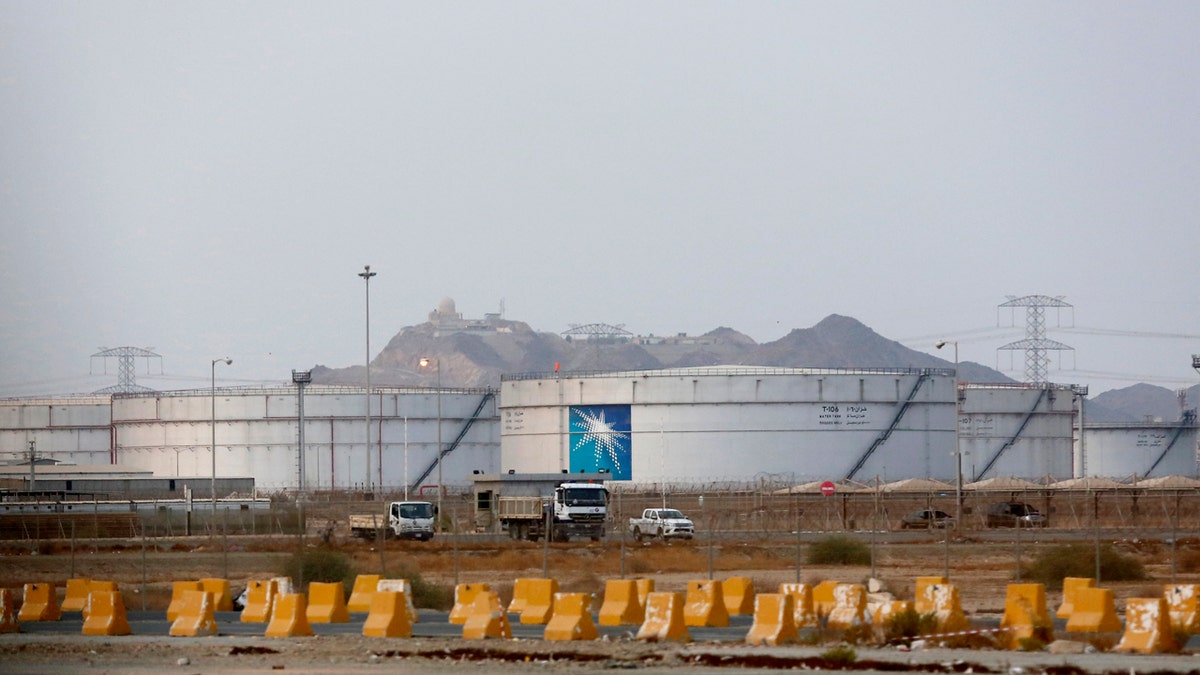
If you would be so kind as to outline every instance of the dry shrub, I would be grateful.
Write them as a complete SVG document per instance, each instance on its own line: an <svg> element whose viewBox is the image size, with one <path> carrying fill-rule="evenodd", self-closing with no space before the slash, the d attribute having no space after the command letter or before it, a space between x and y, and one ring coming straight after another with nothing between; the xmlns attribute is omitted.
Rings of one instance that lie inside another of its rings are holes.
<svg viewBox="0 0 1200 675"><path fill-rule="evenodd" d="M1092 544L1065 544L1045 548L1035 559L1025 574L1032 581L1044 583L1047 588L1060 589L1065 577L1093 577L1095 573L1096 550ZM1103 581L1139 581L1147 578L1141 562L1135 557L1120 552L1110 545L1102 544L1100 548L1100 576Z"/></svg>
<svg viewBox="0 0 1200 675"><path fill-rule="evenodd" d="M808 564L815 565L871 565L871 552L869 546L850 537L838 535L834 535L816 542L808 548L807 557Z"/></svg>

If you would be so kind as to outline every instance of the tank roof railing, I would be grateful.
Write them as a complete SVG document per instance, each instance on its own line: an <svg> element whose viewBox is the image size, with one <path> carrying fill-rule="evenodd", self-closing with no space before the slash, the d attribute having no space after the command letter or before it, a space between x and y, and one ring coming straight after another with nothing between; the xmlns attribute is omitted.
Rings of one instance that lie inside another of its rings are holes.
<svg viewBox="0 0 1200 675"><path fill-rule="evenodd" d="M227 395L295 395L298 387L289 384L276 386L220 387L216 389L217 393ZM210 387L197 389L118 393L112 394L113 399L153 398L160 397L211 396L213 391ZM364 387L349 385L314 385L310 384L305 386L305 394L308 396L328 394L362 395ZM402 386L371 386L371 395L412 394L435 394L440 390L436 387ZM469 395L484 395L497 392L493 388L443 387L440 391L444 395L464 394Z"/></svg>
<svg viewBox="0 0 1200 675"><path fill-rule="evenodd" d="M534 372L502 374L501 381L515 381L545 379L585 379L609 377L642 377L743 376L828 375L923 375L954 376L954 368L908 368L886 367L835 368L746 366L727 366L723 367L708 367L636 370L593 370L550 372Z"/></svg>

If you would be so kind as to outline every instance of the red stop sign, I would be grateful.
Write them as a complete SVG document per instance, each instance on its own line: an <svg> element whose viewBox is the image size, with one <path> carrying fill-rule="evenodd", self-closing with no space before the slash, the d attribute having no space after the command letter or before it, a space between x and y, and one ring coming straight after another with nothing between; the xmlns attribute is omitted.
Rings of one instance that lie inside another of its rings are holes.
<svg viewBox="0 0 1200 675"><path fill-rule="evenodd" d="M827 497L835 495L836 488L835 484L831 481L826 481L821 484L820 489L822 495Z"/></svg>

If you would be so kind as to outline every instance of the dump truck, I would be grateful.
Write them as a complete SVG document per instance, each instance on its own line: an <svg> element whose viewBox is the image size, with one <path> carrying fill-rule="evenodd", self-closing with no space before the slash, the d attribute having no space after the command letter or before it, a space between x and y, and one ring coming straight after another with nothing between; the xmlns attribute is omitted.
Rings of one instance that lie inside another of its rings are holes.
<svg viewBox="0 0 1200 675"><path fill-rule="evenodd" d="M351 533L355 536L370 540L376 539L381 530L386 538L413 539L421 541L428 541L434 537L434 522L437 510L432 503L420 501L399 501L389 503L386 515L379 513L349 515Z"/></svg>
<svg viewBox="0 0 1200 675"><path fill-rule="evenodd" d="M573 538L598 541L606 535L609 492L602 482L611 477L608 473L586 474L513 474L480 475L475 478L476 530L507 533L514 540L539 541L547 537L553 541L565 542Z"/></svg>

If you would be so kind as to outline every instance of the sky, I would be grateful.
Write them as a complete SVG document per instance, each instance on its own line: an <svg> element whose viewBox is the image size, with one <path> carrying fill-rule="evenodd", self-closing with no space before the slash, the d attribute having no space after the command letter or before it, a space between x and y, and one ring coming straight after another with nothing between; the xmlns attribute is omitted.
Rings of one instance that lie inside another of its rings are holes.
<svg viewBox="0 0 1200 675"><path fill-rule="evenodd" d="M1091 395L1143 381L1173 389L1200 383L1190 355L1200 353L1200 2L398 2L96 2L0 0L0 398L88 392L116 383L117 361L92 358L103 347L149 347L162 358L137 361L138 383L163 390L209 387L215 358L220 386L289 381L291 369L361 365L366 358L366 283L357 275L370 264L370 340L372 357L403 327L420 323L448 295L467 318L495 311L550 333L593 322L620 324L636 334L699 334L724 325L767 343L834 313L854 317L887 338L950 360L933 342L956 339L960 357L1024 378L1024 353L996 349L1024 336L1025 311L999 308L1012 296L1061 296L1072 308L1046 312L1047 336L1075 348L1052 354L1051 381L1090 385Z"/></svg>

